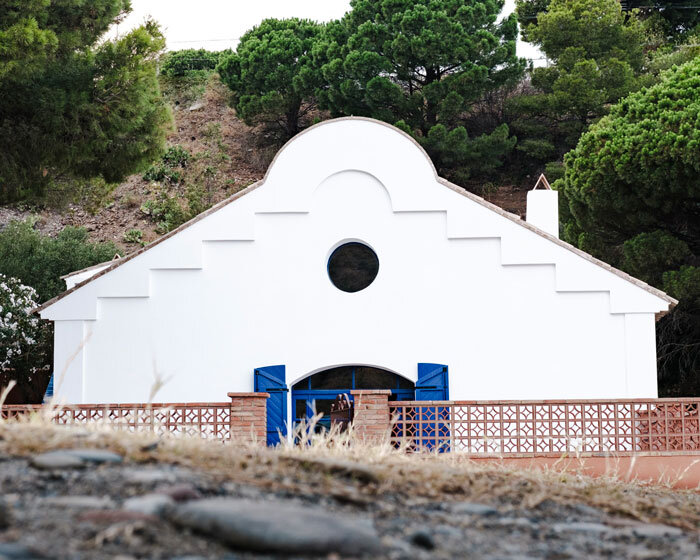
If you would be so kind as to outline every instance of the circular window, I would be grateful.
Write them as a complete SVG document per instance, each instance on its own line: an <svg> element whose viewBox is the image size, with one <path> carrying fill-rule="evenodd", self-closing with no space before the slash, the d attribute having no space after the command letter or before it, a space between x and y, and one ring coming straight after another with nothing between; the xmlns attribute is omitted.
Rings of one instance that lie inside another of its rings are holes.
<svg viewBox="0 0 700 560"><path fill-rule="evenodd" d="M358 242L348 242L335 249L328 260L328 272L331 282L340 290L351 293L365 289L372 283L378 274L379 262L376 253L368 246Z"/></svg>

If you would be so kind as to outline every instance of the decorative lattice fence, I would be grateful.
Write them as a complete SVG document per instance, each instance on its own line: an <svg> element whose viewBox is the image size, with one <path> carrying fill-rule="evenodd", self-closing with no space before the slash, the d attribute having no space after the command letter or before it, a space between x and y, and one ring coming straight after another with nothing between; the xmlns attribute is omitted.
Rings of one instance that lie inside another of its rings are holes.
<svg viewBox="0 0 700 560"><path fill-rule="evenodd" d="M46 410L56 424L83 424L91 422L108 424L112 427L129 431L152 431L158 434L171 433L198 436L210 439L229 440L231 436L231 403L160 403L150 404L69 405ZM43 406L21 405L5 405L0 410L0 417L5 419L42 410Z"/></svg>
<svg viewBox="0 0 700 560"><path fill-rule="evenodd" d="M486 401L461 402L441 401L401 401L388 403L393 419L391 441L396 446L403 445L412 450L460 451L479 456L558 456L565 454L603 454L630 455L642 452L683 453L700 452L700 399L654 399L648 400Z"/></svg>

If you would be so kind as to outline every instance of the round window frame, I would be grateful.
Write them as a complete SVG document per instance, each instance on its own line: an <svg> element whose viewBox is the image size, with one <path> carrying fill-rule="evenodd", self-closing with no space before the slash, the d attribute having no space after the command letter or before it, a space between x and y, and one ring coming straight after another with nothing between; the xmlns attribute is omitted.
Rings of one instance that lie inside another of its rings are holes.
<svg viewBox="0 0 700 560"><path fill-rule="evenodd" d="M331 285L338 291L348 294L355 294L366 290L374 284L380 272L381 264L377 252L372 245L360 239L356 239L346 239L337 243L331 248L326 257L326 274ZM338 250L347 245L360 245L365 247L370 250L376 259L377 265L376 272L369 283L360 289L354 290L349 290L342 288L336 284L331 275L331 260Z"/></svg>

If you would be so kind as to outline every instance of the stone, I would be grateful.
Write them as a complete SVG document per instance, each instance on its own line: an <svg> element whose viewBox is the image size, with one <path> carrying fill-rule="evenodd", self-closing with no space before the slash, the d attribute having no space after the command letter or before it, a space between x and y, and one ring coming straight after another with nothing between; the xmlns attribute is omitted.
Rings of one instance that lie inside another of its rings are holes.
<svg viewBox="0 0 700 560"><path fill-rule="evenodd" d="M122 474L128 482L138 484L146 484L160 482L174 482L177 478L174 472L158 469L130 469L122 471Z"/></svg>
<svg viewBox="0 0 700 560"><path fill-rule="evenodd" d="M573 507L578 513L588 517L592 517L600 519L600 518L604 517L604 513L600 509L589 506L585 504L578 504Z"/></svg>
<svg viewBox="0 0 700 560"><path fill-rule="evenodd" d="M632 530L633 534L639 537L648 538L664 538L668 537L679 536L683 534L683 532L680 528L659 524L646 524L635 526Z"/></svg>
<svg viewBox="0 0 700 560"><path fill-rule="evenodd" d="M19 543L0 543L0 559L5 560L34 560L46 557L41 554Z"/></svg>
<svg viewBox="0 0 700 560"><path fill-rule="evenodd" d="M235 548L253 551L308 555L338 553L356 556L365 553L377 553L381 547L380 540L372 524L365 520L341 516L320 508L296 505L280 501L257 502L246 500L218 498L193 501L176 507L165 514L175 524L210 535Z"/></svg>
<svg viewBox="0 0 700 560"><path fill-rule="evenodd" d="M434 527L434 533L437 535L441 535L448 538L454 538L456 539L461 538L465 535L461 529L448 525L442 524Z"/></svg>
<svg viewBox="0 0 700 560"><path fill-rule="evenodd" d="M525 529L533 527L533 522L527 518L517 517L515 518L508 517L504 518L498 519L497 520L488 522L488 526L493 527L501 527L518 528Z"/></svg>
<svg viewBox="0 0 700 560"><path fill-rule="evenodd" d="M63 496L49 497L42 500L45 505L49 506L76 509L102 509L111 508L115 505L111 498L105 496L101 497L85 495L76 495L72 496Z"/></svg>
<svg viewBox="0 0 700 560"><path fill-rule="evenodd" d="M576 533L601 534L615 531L611 527L600 523L584 522L574 522L570 523L557 523L551 526L553 531L559 533L571 532Z"/></svg>
<svg viewBox="0 0 700 560"><path fill-rule="evenodd" d="M69 449L61 450L62 453L66 453L75 457L85 462L92 463L121 463L123 459L121 455L104 449L84 448L76 448L74 449Z"/></svg>
<svg viewBox="0 0 700 560"><path fill-rule="evenodd" d="M174 505L174 501L170 496L162 494L155 493L131 498L124 501L122 508L127 511L138 512L146 515L155 516L160 516L167 507Z"/></svg>
<svg viewBox="0 0 700 560"><path fill-rule="evenodd" d="M138 521L153 522L158 521L158 518L154 516L135 511L115 510L92 510L78 515L78 521L109 525L117 523Z"/></svg>
<svg viewBox="0 0 700 560"><path fill-rule="evenodd" d="M483 504L468 502L461 502L452 505L452 512L456 514L462 514L484 516L494 516L499 514L499 511L494 507Z"/></svg>
<svg viewBox="0 0 700 560"><path fill-rule="evenodd" d="M148 452L155 451L158 447L160 443L158 440L157 440L143 446L139 449L143 452Z"/></svg>
<svg viewBox="0 0 700 560"><path fill-rule="evenodd" d="M162 494L178 502L200 499L202 496L192 485L186 484L178 484L180 485L164 486L159 486L155 492L159 494Z"/></svg>
<svg viewBox="0 0 700 560"><path fill-rule="evenodd" d="M60 451L52 451L32 456L29 463L36 468L44 470L61 469L76 468L80 468L85 466L84 462L79 458L73 455Z"/></svg>
<svg viewBox="0 0 700 560"><path fill-rule="evenodd" d="M427 550L431 550L435 549L436 545L434 540L432 536L428 531L424 530L419 530L411 535L410 540L414 545Z"/></svg>
<svg viewBox="0 0 700 560"><path fill-rule="evenodd" d="M6 499L0 498L0 530L5 529L11 525L13 518L11 506L7 503Z"/></svg>

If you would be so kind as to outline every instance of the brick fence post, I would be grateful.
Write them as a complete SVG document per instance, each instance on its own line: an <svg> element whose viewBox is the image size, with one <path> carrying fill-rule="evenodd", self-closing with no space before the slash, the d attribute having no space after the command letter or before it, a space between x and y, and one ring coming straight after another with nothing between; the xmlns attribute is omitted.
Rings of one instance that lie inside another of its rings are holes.
<svg viewBox="0 0 700 560"><path fill-rule="evenodd" d="M352 424L355 432L362 440L378 443L388 440L391 424L390 412L389 408L388 399L391 394L391 390L351 390L354 401L354 415Z"/></svg>
<svg viewBox="0 0 700 560"><path fill-rule="evenodd" d="M238 393L232 392L227 395L231 398L230 413L230 429L232 441L256 442L262 445L266 445L267 427L267 417L266 406L269 393L262 392Z"/></svg>

